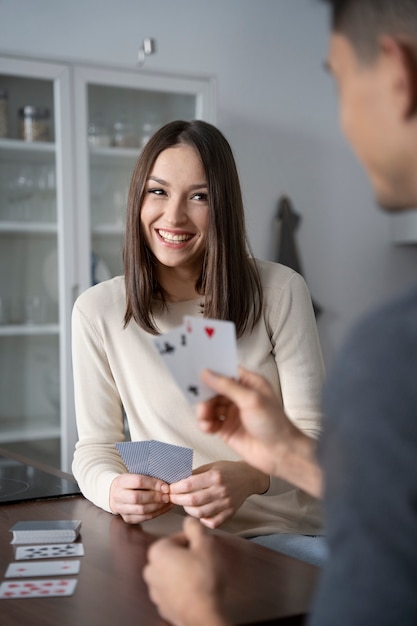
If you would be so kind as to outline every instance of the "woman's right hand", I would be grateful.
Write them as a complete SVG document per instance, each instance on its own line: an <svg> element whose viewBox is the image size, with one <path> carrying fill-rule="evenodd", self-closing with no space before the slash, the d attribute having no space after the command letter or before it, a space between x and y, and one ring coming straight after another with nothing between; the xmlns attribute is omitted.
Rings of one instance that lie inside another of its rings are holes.
<svg viewBox="0 0 417 626"><path fill-rule="evenodd" d="M112 512L121 516L126 523L133 524L137 524L156 517L165 513L172 509L174 505L170 503L168 484L158 479L144 475L125 473L115 478L111 484L110 491L110 507Z"/></svg>

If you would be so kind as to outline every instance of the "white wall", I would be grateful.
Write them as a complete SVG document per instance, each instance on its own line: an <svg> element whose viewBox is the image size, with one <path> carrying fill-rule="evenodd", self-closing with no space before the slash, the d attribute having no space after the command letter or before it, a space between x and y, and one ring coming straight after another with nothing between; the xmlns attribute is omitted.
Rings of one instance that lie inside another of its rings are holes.
<svg viewBox="0 0 417 626"><path fill-rule="evenodd" d="M374 304L403 288L413 280L417 258L417 247L395 247L390 243L388 218L375 208L366 177L342 138L338 127L336 95L331 79L322 69L327 43L327 10L316 0L72 0L0 0L0 51L13 54L133 66L136 62L137 50L144 37L156 37L159 53L147 59L145 69L215 75L218 83L218 125L228 138L234 150L241 176L245 200L249 235L254 252L259 257L272 260L274 247L272 226L278 199L283 193L289 194L302 218L298 239L306 277L314 298L325 308L318 324L328 365L352 321Z"/></svg>

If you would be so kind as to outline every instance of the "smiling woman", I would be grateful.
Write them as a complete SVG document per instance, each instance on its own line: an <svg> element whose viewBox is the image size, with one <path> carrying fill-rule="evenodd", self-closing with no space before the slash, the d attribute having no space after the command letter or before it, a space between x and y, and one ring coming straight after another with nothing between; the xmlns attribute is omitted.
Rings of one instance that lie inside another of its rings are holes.
<svg viewBox="0 0 417 626"><path fill-rule="evenodd" d="M152 302L156 294L163 303L170 299L189 300L204 294L205 316L213 318L234 320L239 337L249 323L255 324L261 315L262 287L257 266L250 261L239 177L230 145L220 131L212 125L202 121L185 122L177 120L161 128L149 141L138 160L130 185L124 255L127 304L125 319L126 325L132 318L143 328L154 334L159 332L152 314ZM175 236L180 234L191 235L190 243L185 245L183 260L195 261L192 271L188 263L175 262L175 267L169 272L170 262L162 269L163 263L152 246L162 241L159 228ZM164 206L168 213L156 217L156 231L151 232L145 223L150 206L156 212ZM207 221L202 230L202 213ZM169 294L166 290L169 283Z"/></svg>
<svg viewBox="0 0 417 626"><path fill-rule="evenodd" d="M208 527L216 527L248 537L286 535L319 535L322 529L318 501L283 481L268 476L241 460L225 443L200 433L194 410L165 369L152 343L152 335L168 332L180 324L186 314L235 322L239 363L268 377L290 418L306 433L317 437L321 426L320 397L324 371L310 294L302 277L284 266L253 259L247 242L240 184L232 151L226 139L216 127L201 121L175 121L161 128L148 142L136 164L129 191L124 252L124 275L94 286L79 297L73 310L73 366L79 439L74 456L73 471L85 496L106 510L122 516L127 523L138 523L162 514L177 504ZM128 474L114 445L124 439L124 414L133 441L153 440L193 448L195 464L192 477L170 485L149 476Z"/></svg>

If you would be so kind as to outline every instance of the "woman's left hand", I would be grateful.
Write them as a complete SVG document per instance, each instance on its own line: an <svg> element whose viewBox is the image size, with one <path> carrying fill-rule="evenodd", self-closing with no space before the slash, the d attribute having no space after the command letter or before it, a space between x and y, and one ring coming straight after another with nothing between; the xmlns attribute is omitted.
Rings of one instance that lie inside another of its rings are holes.
<svg viewBox="0 0 417 626"><path fill-rule="evenodd" d="M202 524L210 528L215 528L219 526L229 518L234 515L249 495L264 493L269 487L269 477L258 470L241 461L218 461L197 468L191 477L170 485L170 502L182 506L186 513L200 520Z"/></svg>

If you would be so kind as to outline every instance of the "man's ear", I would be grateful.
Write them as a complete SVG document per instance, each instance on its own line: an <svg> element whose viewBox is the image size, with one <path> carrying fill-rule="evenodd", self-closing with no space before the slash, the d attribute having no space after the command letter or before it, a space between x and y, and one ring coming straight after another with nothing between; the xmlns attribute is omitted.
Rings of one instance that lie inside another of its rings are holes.
<svg viewBox="0 0 417 626"><path fill-rule="evenodd" d="M407 119L417 115L417 47L405 38L396 38L389 36L382 36L379 41L381 53L390 66L390 76L395 92L400 98L404 118Z"/></svg>

